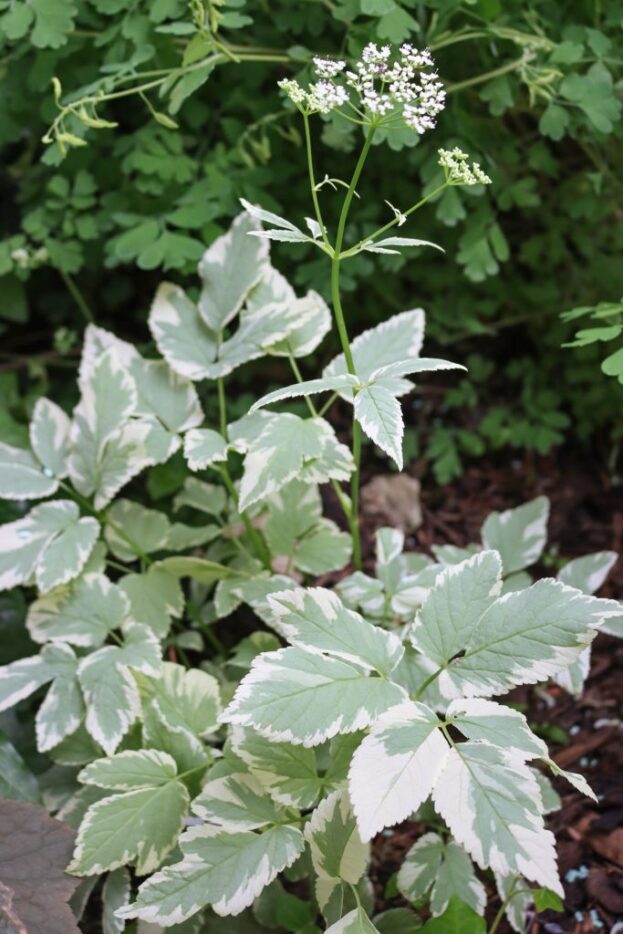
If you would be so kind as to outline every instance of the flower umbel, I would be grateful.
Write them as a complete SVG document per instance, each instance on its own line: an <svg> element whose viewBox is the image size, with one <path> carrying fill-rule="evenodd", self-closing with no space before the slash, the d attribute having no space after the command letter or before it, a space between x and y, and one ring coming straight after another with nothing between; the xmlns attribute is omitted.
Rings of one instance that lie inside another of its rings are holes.
<svg viewBox="0 0 623 934"><path fill-rule="evenodd" d="M351 121L366 125L382 126L389 129L407 126L419 134L435 127L437 115L444 109L446 95L438 76L429 50L418 50L409 44L404 44L392 61L392 48L369 43L364 49L360 60L348 72L344 61L315 57L312 62L318 80L305 89L294 80L284 79L278 83L297 107L307 114L320 113L326 114L338 109Z"/></svg>
<svg viewBox="0 0 623 934"><path fill-rule="evenodd" d="M439 149L439 165L443 168L447 183L451 185L462 185L471 186L479 184L490 184L491 180L476 161L470 164L468 155L457 147L452 150Z"/></svg>

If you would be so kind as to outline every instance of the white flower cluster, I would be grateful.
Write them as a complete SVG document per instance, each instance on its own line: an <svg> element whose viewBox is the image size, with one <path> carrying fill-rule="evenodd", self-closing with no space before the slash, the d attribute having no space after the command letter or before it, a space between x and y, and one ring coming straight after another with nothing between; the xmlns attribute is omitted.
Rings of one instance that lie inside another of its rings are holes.
<svg viewBox="0 0 623 934"><path fill-rule="evenodd" d="M492 179L481 169L480 164L475 162L470 165L468 155L457 147L452 150L439 149L439 165L443 168L447 181L453 185L464 185L471 186L479 184L490 184Z"/></svg>
<svg viewBox="0 0 623 934"><path fill-rule="evenodd" d="M434 63L429 50L418 50L406 43L400 48L398 57L393 60L391 48L370 43L364 48L361 59L355 65L353 71L346 71L346 62L317 57L313 59L314 69L319 79L305 91L295 80L283 79L279 85L298 107L308 113L327 113L345 105L352 107L354 119L359 118L368 123L374 121L386 126L397 127L405 124L420 134L434 127L436 118L445 106L445 92L434 68ZM353 91L358 99L352 100Z"/></svg>

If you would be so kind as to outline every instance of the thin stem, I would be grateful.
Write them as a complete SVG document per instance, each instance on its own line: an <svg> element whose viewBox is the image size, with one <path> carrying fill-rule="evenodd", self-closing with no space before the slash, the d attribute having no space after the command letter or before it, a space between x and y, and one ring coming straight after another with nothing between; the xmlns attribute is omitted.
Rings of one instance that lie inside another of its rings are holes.
<svg viewBox="0 0 623 934"><path fill-rule="evenodd" d="M56 267L67 289L70 293L78 306L87 323L93 323L95 319L93 314L87 302L79 288L71 276L61 268Z"/></svg>
<svg viewBox="0 0 623 934"><path fill-rule="evenodd" d="M375 240L385 232L398 225L400 219L397 215L393 220L382 226L360 241L354 246L340 255L339 260L351 257L360 251L364 244L368 243ZM408 217L447 188L449 184L448 180L443 183L402 213L402 217Z"/></svg>
<svg viewBox="0 0 623 934"><path fill-rule="evenodd" d="M488 934L495 934L499 926L503 919L506 909L514 897L520 893L517 889L517 884L519 880L518 876L513 883L509 892L509 893L503 901L494 919Z"/></svg>
<svg viewBox="0 0 623 934"><path fill-rule="evenodd" d="M227 422L226 401L224 383L224 379L221 377L217 379L219 410L219 418L220 432L225 441L227 441Z"/></svg>
<svg viewBox="0 0 623 934"><path fill-rule="evenodd" d="M355 367L341 302L340 287L340 262L346 224L353 197L373 140L376 128L372 127L365 140L343 203L338 225L331 267L331 291L333 308L338 332L348 371L351 375L356 375ZM353 415L353 456L355 467L351 483L351 498L349 522L353 546L353 561L356 569L360 570L362 566L361 543L359 524L359 476L361 449L361 429Z"/></svg>
<svg viewBox="0 0 623 934"><path fill-rule="evenodd" d="M325 225L322 216L316 185L311 138L308 115L303 112L304 130L309 179L312 199L316 218L321 230L322 237L326 246L330 246Z"/></svg>
<svg viewBox="0 0 623 934"><path fill-rule="evenodd" d="M528 59L525 52L520 57L504 65L497 68L457 83L448 86L447 91L451 93L469 88L516 70L526 63Z"/></svg>
<svg viewBox="0 0 623 934"><path fill-rule="evenodd" d="M263 539L258 531L253 525L249 517L246 513L239 510L239 498L232 479L226 464L222 464L220 468L221 475L225 486L239 513L241 519L258 558L267 570L272 570L268 549Z"/></svg>
<svg viewBox="0 0 623 934"><path fill-rule="evenodd" d="M331 482L342 510L346 519L350 527L351 513L351 506L346 497L337 480L333 479ZM289 353L289 361L294 375L298 383L303 382L303 378L299 367L291 351ZM312 417L321 417L326 409L326 405L319 413L310 397L306 395L305 399L309 412ZM332 399L337 396L333 393Z"/></svg>
<svg viewBox="0 0 623 934"><path fill-rule="evenodd" d="M421 686L420 686L413 699L416 700L420 698L428 687L437 680L440 675L445 669L441 667L427 678Z"/></svg>

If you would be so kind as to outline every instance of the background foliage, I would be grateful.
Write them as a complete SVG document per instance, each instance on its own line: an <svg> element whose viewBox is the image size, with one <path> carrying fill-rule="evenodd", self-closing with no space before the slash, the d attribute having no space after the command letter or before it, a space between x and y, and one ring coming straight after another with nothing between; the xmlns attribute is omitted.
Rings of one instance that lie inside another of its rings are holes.
<svg viewBox="0 0 623 934"><path fill-rule="evenodd" d="M0 245L0 323L4 344L0 370L0 438L16 444L34 398L54 383L56 398L72 391L65 368L75 366L79 333L87 316L129 338L144 341L148 302L162 273L184 285L191 281L202 247L225 229L242 196L300 219L309 209L296 115L274 92L277 78L305 73L311 52L355 56L369 39L431 47L450 94L438 131L412 147L397 133L370 157L371 186L399 208L434 186L436 148L461 141L486 168L495 183L478 196L452 189L419 216L414 234L437 239L448 254L382 258L385 275L373 275L372 261L363 255L349 265L347 285L358 310L354 333L399 310L421 304L428 310L429 334L441 344L461 342L460 356L470 364L470 378L446 394L440 419L411 440L413 452L424 445L440 481L460 471L461 457L508 445L546 451L570 433L586 440L597 430L617 440L618 395L599 368L603 345L561 350L574 328L558 318L565 309L617 300L622 292L621 231L616 208L621 196L620 117L623 7L622 3L474 0L233 0L203 4L200 0L69 0L0 0L0 114L2 225ZM324 157L317 174L339 177L356 140L330 118L323 127ZM276 250L277 260L298 288L326 289L321 266L301 247L287 255ZM362 229L375 208L362 201L357 212ZM48 129L68 105L73 108L53 135ZM447 428L444 414L449 408L463 413ZM324 195L329 216L335 218L328 186ZM232 61L254 55L262 61ZM233 50L222 55L221 40Z"/></svg>

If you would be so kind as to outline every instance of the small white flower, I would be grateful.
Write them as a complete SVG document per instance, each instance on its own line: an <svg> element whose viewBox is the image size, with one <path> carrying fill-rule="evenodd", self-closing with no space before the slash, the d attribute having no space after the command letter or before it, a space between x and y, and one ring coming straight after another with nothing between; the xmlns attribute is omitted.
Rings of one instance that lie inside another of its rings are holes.
<svg viewBox="0 0 623 934"><path fill-rule="evenodd" d="M334 84L329 80L323 79L310 86L308 94L308 105L311 110L326 114L346 103L349 99L347 90L343 86Z"/></svg>
<svg viewBox="0 0 623 934"><path fill-rule="evenodd" d="M307 93L294 79L283 79L278 82L278 85L296 105L305 104L307 101Z"/></svg>
<svg viewBox="0 0 623 934"><path fill-rule="evenodd" d="M317 73L321 78L334 78L346 68L346 63L343 61L337 61L316 56L313 59L314 66Z"/></svg>
<svg viewBox="0 0 623 934"><path fill-rule="evenodd" d="M444 170L446 180L452 185L464 185L471 186L479 184L491 184L491 179L482 169L479 163L474 162L470 165L468 155L457 147L452 150L438 149L439 159L439 164Z"/></svg>

